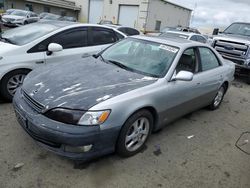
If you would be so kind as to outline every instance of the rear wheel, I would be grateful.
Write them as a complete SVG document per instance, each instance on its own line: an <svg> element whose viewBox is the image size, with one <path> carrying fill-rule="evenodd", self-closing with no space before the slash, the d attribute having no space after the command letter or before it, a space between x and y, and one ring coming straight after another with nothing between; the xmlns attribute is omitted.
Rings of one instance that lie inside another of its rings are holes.
<svg viewBox="0 0 250 188"><path fill-rule="evenodd" d="M13 71L4 76L0 83L0 93L4 100L10 102L11 102L14 95L17 89L22 85L24 80L26 76L30 71L28 70L16 70L14 71Z"/></svg>
<svg viewBox="0 0 250 188"><path fill-rule="evenodd" d="M142 150L148 138L151 133L153 125L153 117L151 113L149 111L145 110L141 110L132 115L126 122L122 128L117 143L117 152L120 156L124 157L128 157L132 156L136 154Z"/></svg>
<svg viewBox="0 0 250 188"><path fill-rule="evenodd" d="M226 90L226 86L224 85L222 86L221 86L217 93L215 97L209 106L209 109L214 110L218 109L222 102L223 101Z"/></svg>

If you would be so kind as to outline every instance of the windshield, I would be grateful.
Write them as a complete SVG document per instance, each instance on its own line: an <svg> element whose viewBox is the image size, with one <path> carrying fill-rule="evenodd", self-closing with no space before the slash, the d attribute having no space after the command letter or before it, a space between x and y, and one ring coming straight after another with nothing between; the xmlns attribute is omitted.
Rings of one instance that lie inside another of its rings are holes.
<svg viewBox="0 0 250 188"><path fill-rule="evenodd" d="M128 39L123 40L112 46L102 53L102 58L106 61L117 65L125 69L139 73L149 76L156 77L163 77L166 73L170 67L176 55L179 50L177 47L174 47L163 44L137 39L128 38Z"/></svg>
<svg viewBox="0 0 250 188"><path fill-rule="evenodd" d="M164 37L166 37L173 38L171 37L178 38L188 39L188 35L186 35L178 33L164 33L159 36Z"/></svg>
<svg viewBox="0 0 250 188"><path fill-rule="evenodd" d="M59 28L58 27L54 25L49 24L35 23L33 24L31 24L16 28L8 30L7 29L4 33L3 31L1 38L6 39L11 43L17 45L24 45L29 43L51 32L52 32Z"/></svg>
<svg viewBox="0 0 250 188"><path fill-rule="evenodd" d="M224 33L229 34L233 34L246 36L250 36L250 24L244 23L235 23L231 25L224 31Z"/></svg>
<svg viewBox="0 0 250 188"><path fill-rule="evenodd" d="M12 15L21 16L25 17L27 14L27 12L25 11L20 10L16 10L11 13L9 14Z"/></svg>

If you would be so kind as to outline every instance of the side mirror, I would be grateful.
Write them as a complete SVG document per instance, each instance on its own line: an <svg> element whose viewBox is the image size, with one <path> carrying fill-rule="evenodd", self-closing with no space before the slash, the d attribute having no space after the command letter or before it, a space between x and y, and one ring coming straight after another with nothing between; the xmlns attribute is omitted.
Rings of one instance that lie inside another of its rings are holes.
<svg viewBox="0 0 250 188"><path fill-rule="evenodd" d="M215 28L213 31L212 35L217 35L221 32L219 32L219 28Z"/></svg>
<svg viewBox="0 0 250 188"><path fill-rule="evenodd" d="M181 71L171 80L178 81L192 81L193 79L194 74L192 72L186 71Z"/></svg>
<svg viewBox="0 0 250 188"><path fill-rule="evenodd" d="M63 48L60 44L54 43L50 43L48 47L47 55L52 55L52 53L62 51L63 49Z"/></svg>

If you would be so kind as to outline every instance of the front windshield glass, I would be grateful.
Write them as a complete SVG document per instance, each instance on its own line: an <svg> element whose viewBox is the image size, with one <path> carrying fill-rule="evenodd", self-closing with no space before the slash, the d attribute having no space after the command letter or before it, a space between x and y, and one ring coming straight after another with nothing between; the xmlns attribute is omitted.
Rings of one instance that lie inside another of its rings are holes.
<svg viewBox="0 0 250 188"><path fill-rule="evenodd" d="M250 36L250 24L242 23L234 23L225 30L224 33L229 34L234 34L239 35Z"/></svg>
<svg viewBox="0 0 250 188"><path fill-rule="evenodd" d="M164 37L174 38L172 37L176 38L179 38L188 39L188 35L181 34L177 33L163 33L159 36Z"/></svg>
<svg viewBox="0 0 250 188"><path fill-rule="evenodd" d="M11 15L22 16L24 17L28 14L27 13L26 11L16 10L12 12Z"/></svg>
<svg viewBox="0 0 250 188"><path fill-rule="evenodd" d="M179 50L178 48L163 44L138 39L128 38L112 46L102 53L103 59L107 62L113 63L131 71L133 71L145 75L155 77L163 77L166 73L170 67L175 57Z"/></svg>
<svg viewBox="0 0 250 188"><path fill-rule="evenodd" d="M26 26L18 27L13 29L7 30L4 32L2 34L1 38L6 39L11 43L17 45L24 45L29 43L51 32L52 32L59 28L58 27L54 25L49 24L35 23L34 24L24 25Z"/></svg>

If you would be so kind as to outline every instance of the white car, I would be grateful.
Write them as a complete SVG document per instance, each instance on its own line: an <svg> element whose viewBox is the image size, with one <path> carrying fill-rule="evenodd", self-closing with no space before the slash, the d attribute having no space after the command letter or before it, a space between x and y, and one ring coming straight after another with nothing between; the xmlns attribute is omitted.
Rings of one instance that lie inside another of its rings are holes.
<svg viewBox="0 0 250 188"><path fill-rule="evenodd" d="M16 9L9 14L3 15L2 18L2 23L6 26L12 27L15 26L25 25L31 23L33 23L39 21L39 18L37 14L33 12L29 11L21 10Z"/></svg>
<svg viewBox="0 0 250 188"><path fill-rule="evenodd" d="M44 21L8 30L3 33L0 39L0 94L6 101L11 101L16 89L22 84L25 77L29 72L35 68L44 66L53 63L59 63L63 61L70 61L83 58L99 52L117 41L126 37L126 35L114 28L93 24L83 24L58 21Z"/></svg>
<svg viewBox="0 0 250 188"><path fill-rule="evenodd" d="M160 37L175 38L180 38L189 40L203 43L207 43L207 40L204 36L200 34L187 32L181 31L169 31L165 32L159 35Z"/></svg>

